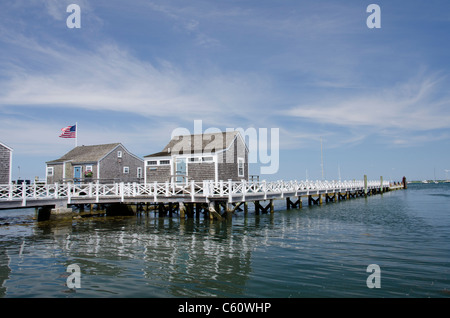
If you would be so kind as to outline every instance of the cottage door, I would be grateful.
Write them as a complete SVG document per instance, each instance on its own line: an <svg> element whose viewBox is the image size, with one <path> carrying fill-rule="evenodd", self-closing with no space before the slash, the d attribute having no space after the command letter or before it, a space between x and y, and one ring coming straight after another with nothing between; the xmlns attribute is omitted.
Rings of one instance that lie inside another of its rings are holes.
<svg viewBox="0 0 450 318"><path fill-rule="evenodd" d="M74 169L74 183L80 183L81 175L82 171L82 167L80 166L75 166Z"/></svg>
<svg viewBox="0 0 450 318"><path fill-rule="evenodd" d="M186 175L186 159L184 158L180 158L176 159L176 182L179 183L183 182Z"/></svg>

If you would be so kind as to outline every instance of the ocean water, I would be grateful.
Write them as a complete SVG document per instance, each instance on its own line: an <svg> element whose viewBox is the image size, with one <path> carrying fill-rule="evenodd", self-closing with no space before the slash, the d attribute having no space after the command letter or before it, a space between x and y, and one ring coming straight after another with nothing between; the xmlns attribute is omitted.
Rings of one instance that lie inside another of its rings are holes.
<svg viewBox="0 0 450 318"><path fill-rule="evenodd" d="M134 298L192 298L196 297L269 298L439 298L450 297L450 184L410 184L407 189L366 197L308 207L305 198L302 209L285 210L284 200L275 201L275 213L256 215L251 209L246 217L243 212L237 212L231 220L222 222L201 219L158 218L151 212L149 216L115 217L99 216L68 221L36 222L34 209L0 211L0 297L9 298L103 298L107 297ZM67 269L72 263L79 267L79 277ZM374 272L367 268L373 263L380 269Z"/></svg>

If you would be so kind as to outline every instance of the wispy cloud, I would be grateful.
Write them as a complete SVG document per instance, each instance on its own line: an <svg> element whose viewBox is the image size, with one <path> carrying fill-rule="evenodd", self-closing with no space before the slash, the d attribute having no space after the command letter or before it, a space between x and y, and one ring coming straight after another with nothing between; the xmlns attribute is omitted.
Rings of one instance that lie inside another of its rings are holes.
<svg viewBox="0 0 450 318"><path fill-rule="evenodd" d="M1 80L0 97L0 105L19 106L47 105L57 107L63 106L96 110L132 112L144 116L165 116L182 115L187 119L210 114L226 116L232 109L236 109L251 98L251 94L257 90L263 91L264 81L246 74L230 73L197 73L193 70L183 70L171 63L162 59L157 66L139 59L115 44L102 44L96 49L80 49L59 44L44 46L31 39L20 36L20 41L14 40L20 47L20 52L26 50L31 57L27 66L9 63L1 63L4 76ZM30 60L39 66L35 68L29 68ZM248 110L239 113L244 116ZM41 69L42 65L46 65L45 69Z"/></svg>
<svg viewBox="0 0 450 318"><path fill-rule="evenodd" d="M445 83L445 79L432 76L423 77L423 76L389 88L374 89L363 95L332 100L327 99L323 100L319 99L315 104L300 105L290 109L289 115L305 118L317 122L331 124L344 127L358 127L372 130L393 130L406 132L413 131L424 131L450 127L450 96L440 94Z"/></svg>

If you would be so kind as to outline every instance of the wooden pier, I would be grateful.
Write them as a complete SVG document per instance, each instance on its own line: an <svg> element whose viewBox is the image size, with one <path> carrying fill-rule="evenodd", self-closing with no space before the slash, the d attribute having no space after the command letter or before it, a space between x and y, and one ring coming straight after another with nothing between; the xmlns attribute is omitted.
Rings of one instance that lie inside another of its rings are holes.
<svg viewBox="0 0 450 318"><path fill-rule="evenodd" d="M62 215L73 212L73 207L80 207L98 205L111 205L134 206L136 211L148 212L150 208L158 212L160 216L178 214L181 218L198 216L202 213L212 219L220 220L230 216L238 210L243 210L247 214L249 202L254 204L256 214L274 212L274 200L286 199L286 209L302 208L302 198L307 198L308 205L320 204L340 201L363 196L367 196L393 190L406 188L406 180L393 184L383 180L369 181L365 175L364 180L354 181L244 181L210 181L178 183L174 182L156 183L120 183L106 184L94 183L82 184L72 183L39 185L35 184L14 184L0 185L0 209L28 208L33 207L49 211L55 215Z"/></svg>

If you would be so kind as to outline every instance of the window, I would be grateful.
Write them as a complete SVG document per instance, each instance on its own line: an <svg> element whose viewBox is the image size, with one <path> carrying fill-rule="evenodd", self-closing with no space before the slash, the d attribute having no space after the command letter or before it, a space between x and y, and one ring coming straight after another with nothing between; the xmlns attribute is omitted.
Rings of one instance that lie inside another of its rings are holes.
<svg viewBox="0 0 450 318"><path fill-rule="evenodd" d="M47 176L53 176L54 170L54 168L52 167L47 167Z"/></svg>
<svg viewBox="0 0 450 318"><path fill-rule="evenodd" d="M160 165L169 165L170 164L170 160L160 160Z"/></svg>
<svg viewBox="0 0 450 318"><path fill-rule="evenodd" d="M238 175L239 177L243 177L244 175L244 159L240 158L238 158Z"/></svg>
<svg viewBox="0 0 450 318"><path fill-rule="evenodd" d="M189 162L196 162L200 161L200 158L196 157L192 157L194 158L189 158Z"/></svg>
<svg viewBox="0 0 450 318"><path fill-rule="evenodd" d="M205 162L212 162L213 161L213 157L202 157L202 161Z"/></svg>
<svg viewBox="0 0 450 318"><path fill-rule="evenodd" d="M117 157L120 158L122 158L122 151L118 151L117 153Z"/></svg>
<svg viewBox="0 0 450 318"><path fill-rule="evenodd" d="M155 160L150 160L152 161L147 161L147 165L157 165L157 161Z"/></svg>
<svg viewBox="0 0 450 318"><path fill-rule="evenodd" d="M128 166L124 166L123 168L123 172L124 174L128 174L129 172L129 167Z"/></svg>
<svg viewBox="0 0 450 318"><path fill-rule="evenodd" d="M87 165L85 168L86 171L91 171L92 173L93 170L93 166L91 165Z"/></svg>
<svg viewBox="0 0 450 318"><path fill-rule="evenodd" d="M143 168L139 167L137 169L137 178L142 178L142 169Z"/></svg>

